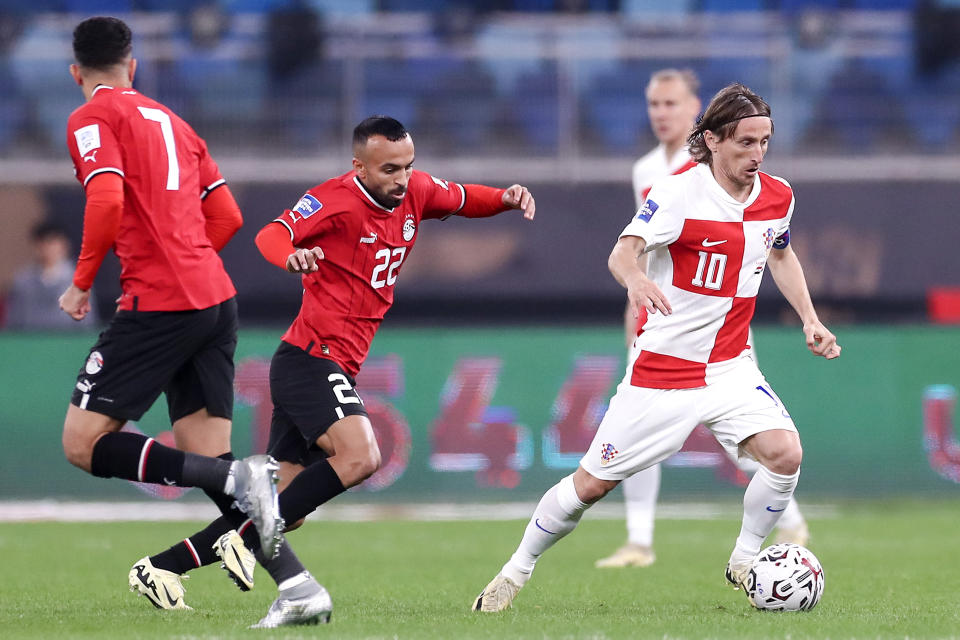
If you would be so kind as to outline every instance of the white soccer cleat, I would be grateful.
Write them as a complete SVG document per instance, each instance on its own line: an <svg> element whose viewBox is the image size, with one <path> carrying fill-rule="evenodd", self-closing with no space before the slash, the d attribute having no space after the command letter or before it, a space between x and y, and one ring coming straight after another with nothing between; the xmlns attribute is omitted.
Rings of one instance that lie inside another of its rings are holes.
<svg viewBox="0 0 960 640"><path fill-rule="evenodd" d="M751 595L755 578L752 569L752 562L745 564L736 564L728 562L725 572L725 578L728 583L732 585L735 590L742 590L752 607L756 607Z"/></svg>
<svg viewBox="0 0 960 640"><path fill-rule="evenodd" d="M237 462L235 477L235 495L238 508L250 517L259 535L263 554L268 560L275 557L283 540L284 521L279 512L277 487L279 464L270 455L254 455Z"/></svg>
<svg viewBox="0 0 960 640"><path fill-rule="evenodd" d="M496 577L484 588L475 600L472 606L473 611L490 612L497 612L512 607L512 603L521 588L517 583L499 572Z"/></svg>
<svg viewBox="0 0 960 640"><path fill-rule="evenodd" d="M275 628L283 626L306 625L314 625L324 623L329 623L332 612L332 601L328 591L311 577L308 581L294 587L282 591L271 605L266 616L250 628L254 629Z"/></svg>
<svg viewBox="0 0 960 640"><path fill-rule="evenodd" d="M180 575L170 571L159 569L153 566L148 557L144 557L133 565L128 575L128 583L131 591L137 592L146 597L157 609L172 610L193 610L184 601L184 590Z"/></svg>
<svg viewBox="0 0 960 640"><path fill-rule="evenodd" d="M655 554L651 547L632 543L628 543L618 548L611 556L595 561L595 568L647 567L651 565L655 562L656 558Z"/></svg>
<svg viewBox="0 0 960 640"><path fill-rule="evenodd" d="M221 536L213 546L213 550L222 561L220 567L225 570L241 591L250 591L254 585L254 570L256 563L255 555L246 547L241 537L234 529Z"/></svg>
<svg viewBox="0 0 960 640"><path fill-rule="evenodd" d="M810 533L805 521L796 527L788 528L778 526L774 540L774 544L785 543L790 543L805 547L807 547L810 539Z"/></svg>

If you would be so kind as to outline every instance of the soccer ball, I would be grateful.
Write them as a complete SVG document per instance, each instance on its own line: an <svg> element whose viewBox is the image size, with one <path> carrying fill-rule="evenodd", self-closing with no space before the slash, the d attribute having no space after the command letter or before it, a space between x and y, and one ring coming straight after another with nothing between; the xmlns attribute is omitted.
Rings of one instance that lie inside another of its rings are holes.
<svg viewBox="0 0 960 640"><path fill-rule="evenodd" d="M755 608L763 610L790 611L811 610L818 604L824 589L824 572L818 559L805 547L790 543L782 543L773 545L761 551L753 563L745 585L748 597Z"/></svg>

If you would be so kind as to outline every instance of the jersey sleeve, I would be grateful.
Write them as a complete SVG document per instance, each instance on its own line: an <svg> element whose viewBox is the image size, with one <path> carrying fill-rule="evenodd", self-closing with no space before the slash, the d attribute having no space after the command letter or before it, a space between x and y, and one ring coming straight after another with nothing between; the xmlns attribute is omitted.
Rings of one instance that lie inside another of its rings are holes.
<svg viewBox="0 0 960 640"><path fill-rule="evenodd" d="M416 182L414 186L418 191L418 195L424 203L422 218L427 219L442 219L460 212L466 202L466 192L463 185L434 177L424 172L414 171Z"/></svg>
<svg viewBox="0 0 960 640"><path fill-rule="evenodd" d="M283 214L274 220L286 228L290 235L290 239L294 246L300 246L305 238L322 234L323 228L329 221L328 211L324 211L323 195L317 186L306 192L290 209L286 209Z"/></svg>
<svg viewBox="0 0 960 640"><path fill-rule="evenodd" d="M200 147L199 170L201 192L200 196L203 200L215 189L226 184L226 181L221 174L217 164L209 153L205 142L198 137Z"/></svg>
<svg viewBox="0 0 960 640"><path fill-rule="evenodd" d="M773 248L778 249L786 249L790 242L790 226L795 206L795 194L791 188L791 196L786 215L781 221L780 225L775 230L775 238L773 244ZM781 178L775 178L783 183L789 188L790 186L788 182Z"/></svg>
<svg viewBox="0 0 960 640"><path fill-rule="evenodd" d="M112 172L124 176L123 159L121 149L109 118L104 109L97 105L87 104L75 111L68 120L67 133L67 144L74 166L76 176L84 188L95 175L107 172Z"/></svg>
<svg viewBox="0 0 960 640"><path fill-rule="evenodd" d="M636 236L642 238L645 242L645 253L673 242L679 237L684 223L684 218L676 204L677 197L668 190L655 185L649 193L646 199L633 218L621 233L619 237L630 236Z"/></svg>

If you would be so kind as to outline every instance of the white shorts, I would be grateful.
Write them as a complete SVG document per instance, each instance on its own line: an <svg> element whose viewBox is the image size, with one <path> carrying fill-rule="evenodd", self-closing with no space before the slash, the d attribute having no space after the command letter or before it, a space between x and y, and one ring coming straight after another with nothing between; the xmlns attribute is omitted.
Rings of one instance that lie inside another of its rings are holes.
<svg viewBox="0 0 960 640"><path fill-rule="evenodd" d="M593 476L606 480L622 480L665 459L680 450L689 435L698 424L704 423L735 462L748 455L740 449L740 443L758 432L780 429L797 432L789 413L765 379L752 358L744 357L736 367L708 386L694 389L656 389L631 386L628 375L620 384L580 465Z"/></svg>

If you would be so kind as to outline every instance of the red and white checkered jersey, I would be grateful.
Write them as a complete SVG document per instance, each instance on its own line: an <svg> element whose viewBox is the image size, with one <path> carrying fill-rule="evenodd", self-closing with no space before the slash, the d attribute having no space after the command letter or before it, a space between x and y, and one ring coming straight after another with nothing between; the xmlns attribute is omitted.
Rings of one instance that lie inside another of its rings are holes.
<svg viewBox="0 0 960 640"><path fill-rule="evenodd" d="M747 351L748 330L767 257L774 246L785 247L794 206L793 191L785 180L759 172L747 202L738 202L717 183L708 165L701 164L686 172L657 181L640 210L620 236L638 236L646 241L646 251L650 253L648 275L665 295L673 310L672 315L646 314L632 353L634 359L629 374L632 385L653 388L695 388L705 386L728 369Z"/></svg>
<svg viewBox="0 0 960 640"><path fill-rule="evenodd" d="M641 207L655 181L672 174L679 174L693 167L696 163L690 158L688 148L685 146L668 159L665 144L660 144L635 162L632 169L632 182L637 208Z"/></svg>
<svg viewBox="0 0 960 640"><path fill-rule="evenodd" d="M439 179L416 169L411 175L406 196L396 208L388 209L379 204L366 190L352 171L308 190L296 204L275 220L289 230L294 246L306 248L321 247L325 257L317 263L318 271L302 275L304 291L300 313L281 339L315 356L335 360L349 375L356 375L367 356L374 334L394 300L394 287L401 269L416 241L421 220L444 218L458 212L465 206L466 194L463 185Z"/></svg>

